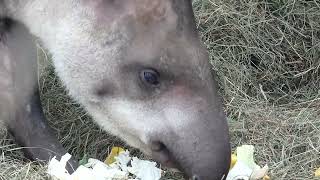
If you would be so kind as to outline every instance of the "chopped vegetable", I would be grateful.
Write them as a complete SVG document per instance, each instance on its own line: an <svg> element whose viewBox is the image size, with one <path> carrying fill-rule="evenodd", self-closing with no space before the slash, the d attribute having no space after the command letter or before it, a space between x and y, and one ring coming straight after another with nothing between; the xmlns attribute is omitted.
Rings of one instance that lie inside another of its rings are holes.
<svg viewBox="0 0 320 180"><path fill-rule="evenodd" d="M266 165L262 168L255 163L254 160L254 146L248 145L244 145L239 147L238 147L236 151L236 156L234 153L231 157L231 169L227 177L227 180L244 180L242 179L251 180L256 180L266 178L265 180L269 180L271 178L268 176L266 176L268 171L268 166Z"/></svg>
<svg viewBox="0 0 320 180"><path fill-rule="evenodd" d="M71 154L65 154L59 162L55 157L50 161L47 172L53 177L59 180L86 180L90 179L95 180L101 180L124 179L128 179L135 180L133 179L146 180L160 180L162 170L156 167L156 163L144 160L140 160L135 157L130 157L130 152L118 147L116 147L111 150L111 152L104 163L96 159L91 158L87 160L86 164L81 165L73 174L69 174L65 168L67 161L71 158ZM83 163L86 158L84 157Z"/></svg>
<svg viewBox="0 0 320 180"><path fill-rule="evenodd" d="M266 174L263 178L263 180L270 180L271 178L267 175Z"/></svg>
<svg viewBox="0 0 320 180"><path fill-rule="evenodd" d="M236 163L237 161L237 156L234 154L231 155L231 160L230 169L232 169Z"/></svg>
<svg viewBox="0 0 320 180"><path fill-rule="evenodd" d="M120 153L125 151L123 148L119 147L113 147L111 151L111 152L107 158L106 157L105 163L109 165L115 162L116 161L115 157L119 155Z"/></svg>
<svg viewBox="0 0 320 180"><path fill-rule="evenodd" d="M84 165L88 163L88 159L89 159L86 153L80 161L79 160L79 165Z"/></svg>
<svg viewBox="0 0 320 180"><path fill-rule="evenodd" d="M320 168L318 168L315 172L315 177L320 177Z"/></svg>

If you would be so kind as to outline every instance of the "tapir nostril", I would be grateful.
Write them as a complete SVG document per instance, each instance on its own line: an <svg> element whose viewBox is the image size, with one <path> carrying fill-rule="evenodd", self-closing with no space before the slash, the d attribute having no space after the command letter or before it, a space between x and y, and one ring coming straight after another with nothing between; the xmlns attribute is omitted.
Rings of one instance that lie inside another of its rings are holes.
<svg viewBox="0 0 320 180"><path fill-rule="evenodd" d="M160 163L164 166L171 168L175 168L176 166L173 158L172 155L169 150L165 144L159 141L154 141L151 143L152 157L155 161L156 161Z"/></svg>
<svg viewBox="0 0 320 180"><path fill-rule="evenodd" d="M151 150L155 152L157 152L162 151L167 149L165 145L159 141L153 141L151 144Z"/></svg>

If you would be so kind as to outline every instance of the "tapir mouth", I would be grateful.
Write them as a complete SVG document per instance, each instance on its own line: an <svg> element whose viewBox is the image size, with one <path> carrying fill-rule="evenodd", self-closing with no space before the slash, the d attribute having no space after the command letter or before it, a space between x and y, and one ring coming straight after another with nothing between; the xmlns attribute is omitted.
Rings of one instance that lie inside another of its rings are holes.
<svg viewBox="0 0 320 180"><path fill-rule="evenodd" d="M152 155L153 159L158 162L162 165L168 168L178 169L180 171L184 174L186 179L199 180L208 180L223 179L227 175L230 163L230 157L231 151L229 142L227 137L221 138L211 138L215 141L211 144L207 143L199 143L197 146L191 138L189 141L185 141L185 139L177 140L173 143L164 143L164 141L155 141L151 143Z"/></svg>
<svg viewBox="0 0 320 180"><path fill-rule="evenodd" d="M179 163L178 165L174 157L170 151L168 149L163 143L159 141L154 141L156 142L152 142L151 145L152 155L153 159L160 163L164 166L168 168L175 169L179 170Z"/></svg>

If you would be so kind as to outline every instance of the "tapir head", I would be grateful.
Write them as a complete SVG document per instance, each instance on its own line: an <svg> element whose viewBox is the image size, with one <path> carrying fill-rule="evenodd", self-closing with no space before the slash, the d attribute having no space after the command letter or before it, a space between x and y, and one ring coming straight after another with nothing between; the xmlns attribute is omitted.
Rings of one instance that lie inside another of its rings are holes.
<svg viewBox="0 0 320 180"><path fill-rule="evenodd" d="M44 12L41 17L37 19L40 25L31 29L34 33L39 35L53 55L57 72L73 97L79 101L94 118L97 123L107 131L121 138L131 145L150 155L156 160L166 166L178 168L191 178L204 180L215 179L220 179L227 173L230 162L230 149L227 123L225 117L217 90L217 85L213 78L207 54L199 39L196 29L191 0L108 0L50 1L50 5L39 7L40 0L28 5L35 7L29 9L24 17L31 27L32 19L26 19L35 11ZM59 7L58 11L52 8Z"/></svg>

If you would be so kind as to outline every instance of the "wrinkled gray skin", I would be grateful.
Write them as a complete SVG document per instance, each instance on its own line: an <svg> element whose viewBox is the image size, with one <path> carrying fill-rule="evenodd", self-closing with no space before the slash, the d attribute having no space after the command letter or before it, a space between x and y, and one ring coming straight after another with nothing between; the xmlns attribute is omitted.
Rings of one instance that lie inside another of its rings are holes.
<svg viewBox="0 0 320 180"><path fill-rule="evenodd" d="M82 104L93 117L96 123L108 132L120 137L130 145L138 148L165 166L179 168L189 177L196 179L221 179L227 172L230 160L230 151L228 129L220 100L211 72L207 54L199 40L195 25L191 2L186 0L33 0L1 0L0 5L0 15L13 21L2 20L0 56L0 117L21 145L31 147L25 150L30 158L47 160L53 155L63 155L65 151L52 134L50 129L45 123L37 92L36 64L34 43L28 32L40 38L45 46L52 54L56 71L72 97ZM155 70L159 73L159 83L156 87L145 81L140 72ZM76 167L76 161L70 164Z"/></svg>

